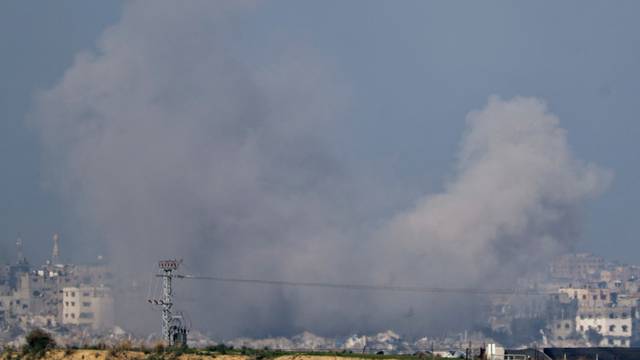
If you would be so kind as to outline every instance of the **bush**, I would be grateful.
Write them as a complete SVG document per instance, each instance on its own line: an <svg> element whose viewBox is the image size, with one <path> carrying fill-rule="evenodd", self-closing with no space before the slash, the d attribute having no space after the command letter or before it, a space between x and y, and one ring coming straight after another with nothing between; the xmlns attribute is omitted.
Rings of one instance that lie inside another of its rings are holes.
<svg viewBox="0 0 640 360"><path fill-rule="evenodd" d="M52 336L47 332L38 328L31 331L26 337L26 351L30 353L41 353L49 349L55 348L56 344Z"/></svg>
<svg viewBox="0 0 640 360"><path fill-rule="evenodd" d="M153 351L157 354L164 353L165 351L165 346L164 342L160 341L158 341L154 346Z"/></svg>
<svg viewBox="0 0 640 360"><path fill-rule="evenodd" d="M204 349L211 352L215 352L223 355L230 351L234 350L233 346L227 346L224 344L216 344L218 345L210 346L209 346Z"/></svg>
<svg viewBox="0 0 640 360"><path fill-rule="evenodd" d="M601 340L602 342L603 336L595 329L590 327L586 332L585 334L587 338L591 345L595 347L600 346Z"/></svg>
<svg viewBox="0 0 640 360"><path fill-rule="evenodd" d="M16 351L16 349L12 346L8 345L3 347L1 354L6 355L7 360L8 359L11 359Z"/></svg>

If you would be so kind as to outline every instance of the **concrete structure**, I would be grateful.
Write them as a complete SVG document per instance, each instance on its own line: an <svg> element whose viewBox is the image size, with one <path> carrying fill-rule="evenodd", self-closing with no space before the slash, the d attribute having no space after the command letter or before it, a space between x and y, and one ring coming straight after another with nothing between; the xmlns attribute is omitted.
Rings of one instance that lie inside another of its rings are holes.
<svg viewBox="0 0 640 360"><path fill-rule="evenodd" d="M583 308L579 309L576 319L577 332L587 337L590 329L596 332L603 337L598 344L592 344L598 346L606 346L629 347L633 338L634 326L634 309L627 307L602 307L598 308Z"/></svg>
<svg viewBox="0 0 640 360"><path fill-rule="evenodd" d="M114 317L113 298L110 288L101 286L99 287L67 287L63 288L62 315L62 323L66 325L85 326L90 327L95 330L110 328L114 325Z"/></svg>
<svg viewBox="0 0 640 360"><path fill-rule="evenodd" d="M579 307L606 307L617 303L617 292L615 289L592 287L584 287L580 288L574 287L567 287L565 288L561 288L557 291L561 294L566 294L570 300L571 299L577 300Z"/></svg>
<svg viewBox="0 0 640 360"><path fill-rule="evenodd" d="M587 253L579 253L577 254L569 254L561 256L555 259L554 260L550 267L550 274L552 278L560 279L581 280L595 280L600 278L600 272L605 269L605 262L603 258Z"/></svg>
<svg viewBox="0 0 640 360"><path fill-rule="evenodd" d="M531 359L568 360L583 360L587 359L610 360L633 360L640 359L640 348L631 348L591 347L587 348L583 347L576 347L566 348L558 347L556 348L544 348L544 354L548 357L531 357Z"/></svg>
<svg viewBox="0 0 640 360"><path fill-rule="evenodd" d="M567 297L567 294L561 293L553 296L548 300L545 313L547 322L547 335L553 340L565 340L573 338L577 335L576 330L576 316L578 312L578 300Z"/></svg>
<svg viewBox="0 0 640 360"><path fill-rule="evenodd" d="M505 348L501 347L494 343L489 343L491 344L487 344L484 358L487 360L504 360L505 358Z"/></svg>
<svg viewBox="0 0 640 360"><path fill-rule="evenodd" d="M619 299L618 292L623 291L623 287L612 284L614 288L593 287L571 288L571 287L559 289L559 294L577 302L578 308L575 317L575 332L595 346L603 346L630 347L635 338L636 328L637 302L635 297L626 294Z"/></svg>

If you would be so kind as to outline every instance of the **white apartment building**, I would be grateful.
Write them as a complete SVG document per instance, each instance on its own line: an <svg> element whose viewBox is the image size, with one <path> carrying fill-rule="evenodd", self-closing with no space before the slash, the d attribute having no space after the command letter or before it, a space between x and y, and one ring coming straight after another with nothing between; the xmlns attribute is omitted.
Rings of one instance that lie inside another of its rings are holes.
<svg viewBox="0 0 640 360"><path fill-rule="evenodd" d="M591 329L596 331L603 336L599 346L611 346L628 347L631 345L631 341L634 329L633 308L629 307L614 307L610 308L583 308L579 309L576 319L576 324L577 332L584 335Z"/></svg>
<svg viewBox="0 0 640 360"><path fill-rule="evenodd" d="M67 287L63 288L62 312L61 317L62 323L66 325L87 326L95 330L114 327L114 316L113 299L110 288L102 286L98 287L86 287Z"/></svg>
<svg viewBox="0 0 640 360"><path fill-rule="evenodd" d="M578 301L578 310L575 316L575 332L584 338L599 342L593 346L614 347L629 347L637 332L636 325L636 303L623 297L619 298L617 289L593 287L573 288L569 287L559 289L559 294L564 294L569 298ZM602 339L592 336L593 332L597 333Z"/></svg>

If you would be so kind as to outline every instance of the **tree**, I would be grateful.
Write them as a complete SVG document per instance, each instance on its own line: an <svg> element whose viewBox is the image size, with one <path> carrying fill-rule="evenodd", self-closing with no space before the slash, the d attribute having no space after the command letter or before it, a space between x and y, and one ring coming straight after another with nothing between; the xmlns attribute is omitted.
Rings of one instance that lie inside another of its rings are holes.
<svg viewBox="0 0 640 360"><path fill-rule="evenodd" d="M596 329L589 327L590 328L586 331L586 335L587 339L591 345L592 346L599 346L603 338L603 337Z"/></svg>
<svg viewBox="0 0 640 360"><path fill-rule="evenodd" d="M55 341L51 335L47 332L41 329L37 328L29 332L29 333L26 337L26 350L31 353L41 353L56 346Z"/></svg>

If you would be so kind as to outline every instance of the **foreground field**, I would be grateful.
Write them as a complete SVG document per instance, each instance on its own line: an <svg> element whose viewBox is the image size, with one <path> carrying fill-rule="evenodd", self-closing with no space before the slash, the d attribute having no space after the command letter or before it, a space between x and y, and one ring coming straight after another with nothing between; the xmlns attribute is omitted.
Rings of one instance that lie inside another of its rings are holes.
<svg viewBox="0 0 640 360"><path fill-rule="evenodd" d="M145 360L205 360L209 359L224 360L334 360L341 358L352 360L391 359L402 360L408 356L388 356L343 354L322 355L300 354L283 355L271 357L259 355L235 355L208 353L204 351L200 353L196 351L192 353L168 352L164 353L154 352L132 351L94 350L52 350L40 355L26 355L17 353L13 354L3 354L0 358L2 360L25 359L62 360L116 360L120 359Z"/></svg>

